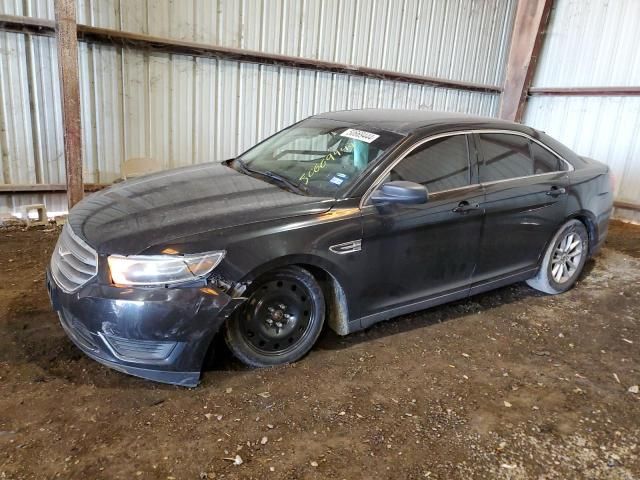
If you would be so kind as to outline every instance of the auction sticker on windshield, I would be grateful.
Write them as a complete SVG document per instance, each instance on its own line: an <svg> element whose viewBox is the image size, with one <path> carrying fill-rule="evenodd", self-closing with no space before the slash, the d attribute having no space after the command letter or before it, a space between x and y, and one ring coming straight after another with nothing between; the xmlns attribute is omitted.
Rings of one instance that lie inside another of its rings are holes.
<svg viewBox="0 0 640 480"><path fill-rule="evenodd" d="M379 138L379 135L364 131L355 129L348 129L341 133L340 136L354 139L362 141L368 143L370 143Z"/></svg>

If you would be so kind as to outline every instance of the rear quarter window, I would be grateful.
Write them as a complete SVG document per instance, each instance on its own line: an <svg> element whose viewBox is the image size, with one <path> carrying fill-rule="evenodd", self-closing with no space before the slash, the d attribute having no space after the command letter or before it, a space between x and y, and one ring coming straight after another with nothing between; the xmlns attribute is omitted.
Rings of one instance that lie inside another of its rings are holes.
<svg viewBox="0 0 640 480"><path fill-rule="evenodd" d="M547 149L535 142L531 142L531 152L534 159L534 173L538 174L559 171L563 171L567 169L565 163L557 156Z"/></svg>

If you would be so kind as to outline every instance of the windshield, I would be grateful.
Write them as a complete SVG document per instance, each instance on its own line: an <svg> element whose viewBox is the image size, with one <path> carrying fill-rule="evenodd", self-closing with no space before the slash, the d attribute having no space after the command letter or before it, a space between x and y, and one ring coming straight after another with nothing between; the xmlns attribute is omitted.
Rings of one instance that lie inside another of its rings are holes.
<svg viewBox="0 0 640 480"><path fill-rule="evenodd" d="M403 138L400 134L350 124L329 119L311 118L294 125L267 139L239 157L234 162L234 167L251 175L267 177L286 188L305 194L317 196L335 196L354 182L369 167L384 155L389 149Z"/></svg>

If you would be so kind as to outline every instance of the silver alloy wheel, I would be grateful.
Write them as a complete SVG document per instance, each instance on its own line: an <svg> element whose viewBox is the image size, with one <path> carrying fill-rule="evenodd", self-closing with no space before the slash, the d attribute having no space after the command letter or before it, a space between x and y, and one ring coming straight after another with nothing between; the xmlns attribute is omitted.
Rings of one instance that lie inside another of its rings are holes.
<svg viewBox="0 0 640 480"><path fill-rule="evenodd" d="M570 231L564 237L557 245L554 251L551 261L552 266L551 273L555 282L561 284L566 282L571 279L579 268L583 252L582 241L579 235L574 232Z"/></svg>

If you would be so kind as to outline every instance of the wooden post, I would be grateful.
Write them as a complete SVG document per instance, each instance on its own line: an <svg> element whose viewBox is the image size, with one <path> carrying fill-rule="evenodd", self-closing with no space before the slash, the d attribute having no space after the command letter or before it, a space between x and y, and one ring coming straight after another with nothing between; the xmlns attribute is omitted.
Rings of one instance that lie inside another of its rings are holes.
<svg viewBox="0 0 640 480"><path fill-rule="evenodd" d="M528 91L534 75L535 68L542 45L543 35L547 25L552 6L554 0L519 0L512 35L504 88L502 95L499 115L502 119L519 122L522 120Z"/></svg>
<svg viewBox="0 0 640 480"><path fill-rule="evenodd" d="M78 58L77 28L76 23L75 0L55 0L56 33L63 116L64 145L68 206L70 210L84 196L82 168L80 104Z"/></svg>

